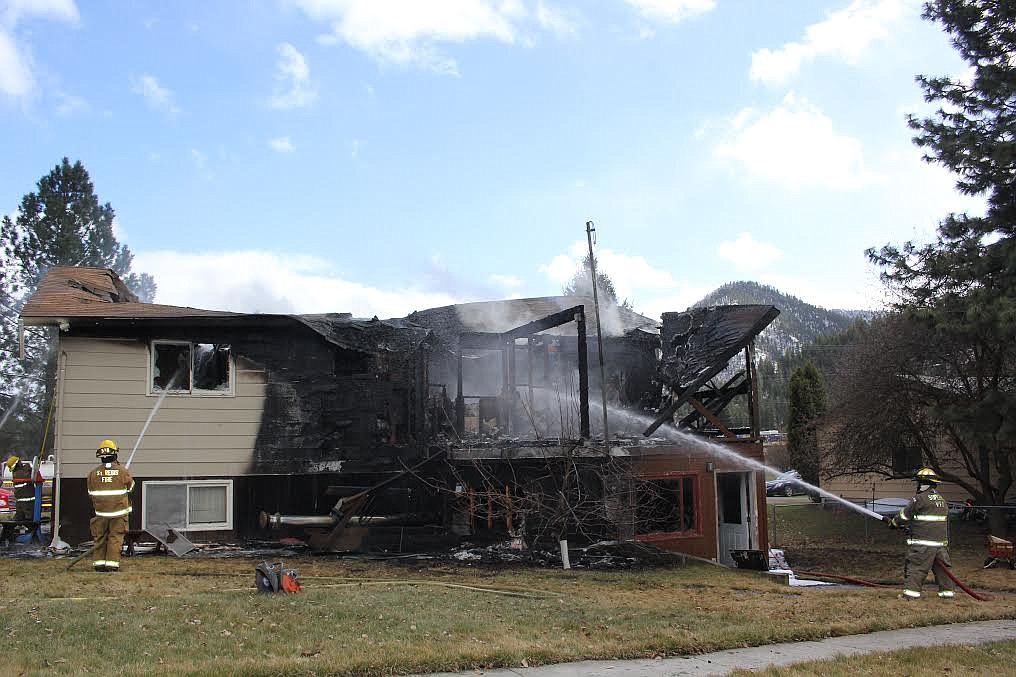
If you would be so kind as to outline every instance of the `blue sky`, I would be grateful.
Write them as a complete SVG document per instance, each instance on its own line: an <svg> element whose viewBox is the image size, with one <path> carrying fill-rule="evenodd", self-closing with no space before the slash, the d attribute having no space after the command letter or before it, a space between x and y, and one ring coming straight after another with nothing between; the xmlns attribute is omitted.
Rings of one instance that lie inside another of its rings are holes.
<svg viewBox="0 0 1016 677"><path fill-rule="evenodd" d="M65 156L84 162L100 198L116 208L118 235L136 254L135 269L156 275L159 303L260 312L342 311L387 317L458 301L557 294L584 254L586 220L596 222L598 257L622 294L648 315L684 308L718 285L736 279L756 279L826 307L873 307L880 302L877 274L862 255L866 247L932 237L937 221L949 211L980 209L980 200L957 195L946 171L922 163L904 121L906 112L927 113L914 74L963 76L967 70L938 27L922 20L916 0L280 0L192 3L128 1L0 0L0 211L13 214L22 195Z"/></svg>

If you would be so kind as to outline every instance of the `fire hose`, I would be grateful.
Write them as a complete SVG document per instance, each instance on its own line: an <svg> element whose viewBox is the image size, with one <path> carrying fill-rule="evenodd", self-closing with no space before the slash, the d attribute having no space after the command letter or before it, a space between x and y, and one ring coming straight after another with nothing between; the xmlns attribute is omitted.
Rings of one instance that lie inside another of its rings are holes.
<svg viewBox="0 0 1016 677"><path fill-rule="evenodd" d="M938 565L945 573L951 581L972 598L979 601L988 601L992 598L983 595L974 591L967 586L954 575L950 567L943 562L941 558L936 557L933 566ZM844 576L825 574L817 572L802 572L800 574L837 579L869 587L877 587L886 588L893 587L869 582ZM891 524L890 519L882 515L878 515L880 520Z"/></svg>

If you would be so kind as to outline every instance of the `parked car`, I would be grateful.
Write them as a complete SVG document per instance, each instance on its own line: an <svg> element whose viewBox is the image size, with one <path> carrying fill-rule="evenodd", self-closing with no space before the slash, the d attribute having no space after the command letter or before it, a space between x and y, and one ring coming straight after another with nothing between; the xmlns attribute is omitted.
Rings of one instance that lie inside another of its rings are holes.
<svg viewBox="0 0 1016 677"><path fill-rule="evenodd" d="M7 514L15 512L16 505L13 491L4 488L0 488L0 513L2 513L4 517L11 517Z"/></svg>
<svg viewBox="0 0 1016 677"><path fill-rule="evenodd" d="M818 494L807 487L798 471L792 469L778 475L776 478L766 481L766 496L785 496L806 495L815 500L819 499Z"/></svg>
<svg viewBox="0 0 1016 677"><path fill-rule="evenodd" d="M909 503L910 499L904 498L887 497L877 499L874 501L867 501L863 504L865 508L881 515L890 517L899 513L899 511Z"/></svg>

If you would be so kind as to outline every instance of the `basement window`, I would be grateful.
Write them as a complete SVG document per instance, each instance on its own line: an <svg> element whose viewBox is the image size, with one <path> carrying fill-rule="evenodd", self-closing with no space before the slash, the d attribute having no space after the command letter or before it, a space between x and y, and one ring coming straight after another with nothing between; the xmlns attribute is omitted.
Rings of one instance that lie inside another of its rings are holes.
<svg viewBox="0 0 1016 677"><path fill-rule="evenodd" d="M232 499L232 480L191 480L187 481L146 481L142 483L142 529L152 526L165 526L183 531L231 530L233 522Z"/></svg>
<svg viewBox="0 0 1016 677"><path fill-rule="evenodd" d="M176 341L153 341L151 352L151 393L200 394L230 395L233 389L231 348L229 344L195 343Z"/></svg>
<svg viewBox="0 0 1016 677"><path fill-rule="evenodd" d="M697 487L698 483L696 475L684 475L676 477L642 480L637 490L636 519L636 534L640 536L657 534L670 536L677 535L700 535L700 514Z"/></svg>

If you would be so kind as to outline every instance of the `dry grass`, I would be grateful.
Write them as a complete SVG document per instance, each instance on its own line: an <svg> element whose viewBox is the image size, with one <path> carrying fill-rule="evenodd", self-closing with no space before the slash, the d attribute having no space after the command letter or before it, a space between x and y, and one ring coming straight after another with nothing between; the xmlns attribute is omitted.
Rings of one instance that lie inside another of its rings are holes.
<svg viewBox="0 0 1016 677"><path fill-rule="evenodd" d="M939 677L950 674L996 677L1000 675L1012 674L1016 663L1016 642L1010 641L968 646L950 646L913 649L889 652L881 652L859 657L845 657L804 663L782 668L772 668L763 672L743 670L734 671L733 676L762 675L766 677L794 677L820 675L827 677L852 677L858 675L892 675L896 677Z"/></svg>
<svg viewBox="0 0 1016 677"><path fill-rule="evenodd" d="M65 570L66 560L7 560L8 576L0 581L7 668L15 672L149 674L155 670L169 674L383 674L546 663L582 659L699 653L718 649L956 621L1016 617L1016 596L1002 594L989 604L961 598L952 603L930 600L917 604L897 601L893 592L867 589L793 590L756 575L707 566L616 572L509 569L496 571L428 562L410 565L318 558L288 559L286 565L299 569L306 591L292 596L261 596L252 590L254 559L176 559L148 556L127 559L119 575ZM526 596L510 596L438 585L445 583L528 592Z"/></svg>
<svg viewBox="0 0 1016 677"><path fill-rule="evenodd" d="M770 534L773 547L783 547L794 570L808 570L852 576L878 583L899 584L902 580L902 570L906 549L903 533L887 529L883 524L864 518L849 510L807 504L796 506L778 506L777 519L773 524L773 508L770 506ZM987 553L985 543L986 527L982 524L950 520L950 551L955 574L969 586L984 590L1016 592L1016 573L1005 568L982 569Z"/></svg>

